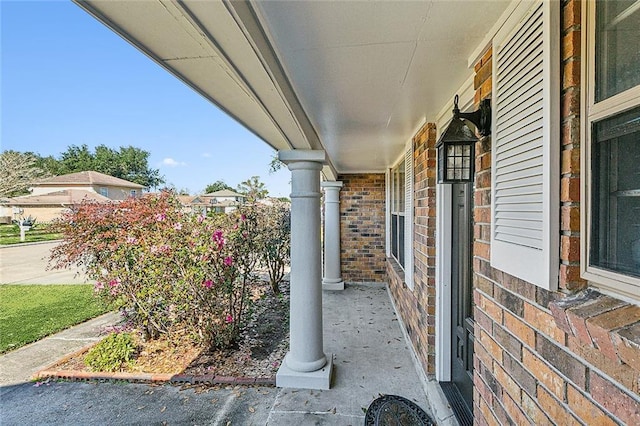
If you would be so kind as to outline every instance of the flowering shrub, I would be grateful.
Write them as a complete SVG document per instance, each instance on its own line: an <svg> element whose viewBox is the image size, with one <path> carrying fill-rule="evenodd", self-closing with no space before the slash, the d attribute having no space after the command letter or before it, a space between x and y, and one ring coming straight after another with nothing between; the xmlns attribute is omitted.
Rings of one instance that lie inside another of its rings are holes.
<svg viewBox="0 0 640 426"><path fill-rule="evenodd" d="M129 199L116 204L100 204L85 202L67 214L58 222L57 227L63 236L63 242L53 250L51 258L56 268L78 263L83 267L89 277L96 280L95 291L99 296L118 303L130 322L143 332L146 338L157 338L160 334L188 332L194 337L210 345L221 347L231 345L239 334L246 316L248 296L247 285L261 256L259 224L263 222L259 208L249 207L230 215L216 215L209 217L185 213L176 197L169 192L160 195Z"/></svg>
<svg viewBox="0 0 640 426"><path fill-rule="evenodd" d="M289 264L291 239L290 234L291 227L290 222L290 208L284 203L280 202L269 206L265 206L261 207L261 214L258 215L258 227L260 231L257 236L261 263L268 269L270 287L275 294L280 294L279 284L282 280L285 274L285 266Z"/></svg>

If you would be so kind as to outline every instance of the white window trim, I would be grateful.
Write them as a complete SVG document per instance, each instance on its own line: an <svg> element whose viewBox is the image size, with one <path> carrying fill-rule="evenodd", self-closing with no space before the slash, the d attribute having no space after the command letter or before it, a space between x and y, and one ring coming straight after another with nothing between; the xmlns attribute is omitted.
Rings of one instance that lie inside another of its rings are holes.
<svg viewBox="0 0 640 426"><path fill-rule="evenodd" d="M414 195L414 180L413 176L414 170L413 164L414 160L413 155L413 143L410 139L405 146L403 152L393 164L391 168L387 170L385 174L386 186L386 198L387 202L386 211L386 256L393 258L404 271L404 282L410 290L414 290L414 260L413 237L414 205L413 201ZM399 263L393 256L391 250L392 237L391 233L391 219L393 211L392 207L393 197L393 175L392 170L400 164L405 159L405 185L404 236L404 266ZM407 197L408 193L412 196Z"/></svg>
<svg viewBox="0 0 640 426"><path fill-rule="evenodd" d="M497 50L495 46L510 36L517 26L542 4L544 20L543 25L543 70L544 76L543 86L544 112L542 121L543 143L543 167L542 180L543 192L542 225L542 249L538 256L540 264L532 264L532 250L527 250L522 246L495 241L495 177L496 168L495 139L492 152L491 257L491 266L548 290L556 290L558 285L559 265L559 155L560 124L559 119L560 89L559 77L560 73L560 2L550 1L536 1L514 11L494 38L493 63L493 100L497 100L495 80L497 76L496 67ZM492 113L493 134L496 135L496 112Z"/></svg>
<svg viewBox="0 0 640 426"><path fill-rule="evenodd" d="M589 281L591 285L604 293L636 302L640 299L640 279L626 275L605 270L589 265L589 260L591 220L591 156L591 123L608 117L640 105L640 85L632 88L597 103L595 101L595 24L595 2L582 1L582 20L581 24L582 34L581 47L583 54L581 68L582 81L581 88L582 111L581 118L581 141L584 141L581 158L581 213L581 277Z"/></svg>

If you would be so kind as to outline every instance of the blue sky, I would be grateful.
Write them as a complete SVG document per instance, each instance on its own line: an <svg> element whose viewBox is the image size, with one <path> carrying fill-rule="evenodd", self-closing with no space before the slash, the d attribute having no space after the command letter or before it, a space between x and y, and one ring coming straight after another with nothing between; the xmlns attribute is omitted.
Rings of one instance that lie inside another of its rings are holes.
<svg viewBox="0 0 640 426"><path fill-rule="evenodd" d="M71 2L55 1L36 2L0 0L1 30L1 134L0 146L2 150L34 151L40 154L57 156L69 146L87 144L90 148L102 144L115 148L131 145L151 152L149 166L160 169L169 184L197 193L210 183L223 180L232 187L254 175L259 175L272 196L289 196L290 173L284 169L270 176L268 168L274 150Z"/></svg>

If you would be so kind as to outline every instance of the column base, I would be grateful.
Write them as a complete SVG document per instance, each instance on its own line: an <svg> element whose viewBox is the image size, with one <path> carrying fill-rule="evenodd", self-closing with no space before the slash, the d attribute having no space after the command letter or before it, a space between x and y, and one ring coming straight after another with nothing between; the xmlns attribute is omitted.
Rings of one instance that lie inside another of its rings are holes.
<svg viewBox="0 0 640 426"><path fill-rule="evenodd" d="M325 290L344 290L345 286L344 285L344 281L341 279L323 279L322 284L322 289Z"/></svg>
<svg viewBox="0 0 640 426"><path fill-rule="evenodd" d="M333 354L328 354L325 366L318 370L310 372L301 372L295 371L286 366L286 361L281 365L276 375L276 387L296 388L307 389L328 390L330 389L333 370Z"/></svg>

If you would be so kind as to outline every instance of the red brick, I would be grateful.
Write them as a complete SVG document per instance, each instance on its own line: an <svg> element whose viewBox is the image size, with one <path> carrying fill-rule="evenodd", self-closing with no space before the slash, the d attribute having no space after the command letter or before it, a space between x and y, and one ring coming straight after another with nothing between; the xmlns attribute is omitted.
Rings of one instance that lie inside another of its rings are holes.
<svg viewBox="0 0 640 426"><path fill-rule="evenodd" d="M494 321L500 324L502 323L503 315L503 311L501 307L481 293L476 292L477 303L477 307L485 313Z"/></svg>
<svg viewBox="0 0 640 426"><path fill-rule="evenodd" d="M495 376L496 380L500 383L504 391L510 395L518 404L521 400L521 389L519 385L501 366L496 363L494 366Z"/></svg>
<svg viewBox="0 0 640 426"><path fill-rule="evenodd" d="M490 260L490 244L477 241L473 243L473 252L474 256L478 256L484 259L489 260Z"/></svg>
<svg viewBox="0 0 640 426"><path fill-rule="evenodd" d="M569 31L562 39L562 59L565 60L574 57L579 57L581 52L581 32L578 30L574 31Z"/></svg>
<svg viewBox="0 0 640 426"><path fill-rule="evenodd" d="M506 411L509 415L511 421L517 425L525 425L529 423L521 407L521 403L516 403L508 394L503 396L503 401L504 407Z"/></svg>
<svg viewBox="0 0 640 426"><path fill-rule="evenodd" d="M561 259L566 261L573 262L580 262L580 237L575 237L563 235L561 238Z"/></svg>
<svg viewBox="0 0 640 426"><path fill-rule="evenodd" d="M580 229L580 208L577 206L562 206L561 211L561 231L569 231L578 232Z"/></svg>
<svg viewBox="0 0 640 426"><path fill-rule="evenodd" d="M640 372L640 323L636 323L619 330L611 335L620 360L636 370Z"/></svg>
<svg viewBox="0 0 640 426"><path fill-rule="evenodd" d="M613 426L617 424L610 418L588 398L582 393L571 386L569 386L567 390L567 397L568 405L577 416L586 424L596 426Z"/></svg>
<svg viewBox="0 0 640 426"><path fill-rule="evenodd" d="M558 425L568 426L569 425L579 425L580 423L571 415L563 404L546 391L543 387L539 386L537 394L538 398L537 399L540 406L551 419Z"/></svg>
<svg viewBox="0 0 640 426"><path fill-rule="evenodd" d="M562 377L555 372L543 361L532 352L524 348L523 353L523 364L537 379L559 399L563 399L566 382Z"/></svg>
<svg viewBox="0 0 640 426"><path fill-rule="evenodd" d="M502 362L502 349L493 339L493 338L483 331L481 331L479 336L479 342L483 345L486 350L491 356L491 357L500 363Z"/></svg>
<svg viewBox="0 0 640 426"><path fill-rule="evenodd" d="M573 87L579 87L580 83L580 74L581 70L580 61L569 59L571 60L566 61L563 67L563 89L567 89Z"/></svg>
<svg viewBox="0 0 640 426"><path fill-rule="evenodd" d="M578 88L570 88L562 95L561 100L561 116L565 119L571 116L580 114L580 108L581 104L580 91ZM566 173L563 168L562 173Z"/></svg>
<svg viewBox="0 0 640 426"><path fill-rule="evenodd" d="M613 343L610 336L611 331L634 323L640 320L640 307L636 306L628 305L590 318L586 320L587 327L592 338L597 347L609 358L617 361L618 357Z"/></svg>
<svg viewBox="0 0 640 426"><path fill-rule="evenodd" d="M504 326L508 329L516 336L526 345L530 347L535 347L535 334L532 328L522 321L517 317L509 312L504 312Z"/></svg>
<svg viewBox="0 0 640 426"><path fill-rule="evenodd" d="M575 291L584 290L587 286L587 282L581 278L580 273L580 269L579 265L571 265L561 264L560 266L559 281L560 287L571 291Z"/></svg>
<svg viewBox="0 0 640 426"><path fill-rule="evenodd" d="M607 410L615 416L627 424L632 425L640 425L640 401L626 393L599 375L592 372L590 376L590 392L594 400L601 404Z"/></svg>
<svg viewBox="0 0 640 426"><path fill-rule="evenodd" d="M535 329L550 337L557 342L564 344L565 332L557 326L552 315L533 305L525 302L524 307L524 320Z"/></svg>
<svg viewBox="0 0 640 426"><path fill-rule="evenodd" d="M583 343L589 346L593 346L593 340L585 322L588 318L599 315L624 305L623 301L606 296L599 295L595 298L591 299L580 305L567 309L566 314L574 335Z"/></svg>
<svg viewBox="0 0 640 426"><path fill-rule="evenodd" d="M562 11L562 29L567 29L581 24L581 5L579 0L572 0L567 2L567 3Z"/></svg>
<svg viewBox="0 0 640 426"><path fill-rule="evenodd" d="M569 202L573 201L578 202L580 201L580 178L576 177L562 177L561 180L561 202Z"/></svg>
<svg viewBox="0 0 640 426"><path fill-rule="evenodd" d="M521 407L529 419L531 419L531 424L538 426L541 425L554 425L552 423L544 412L538 405L535 400L525 393L522 393L522 403Z"/></svg>
<svg viewBox="0 0 640 426"><path fill-rule="evenodd" d="M574 174L576 175L580 173L580 150L577 148L572 148L570 149L566 149L562 151L561 166L561 174Z"/></svg>

